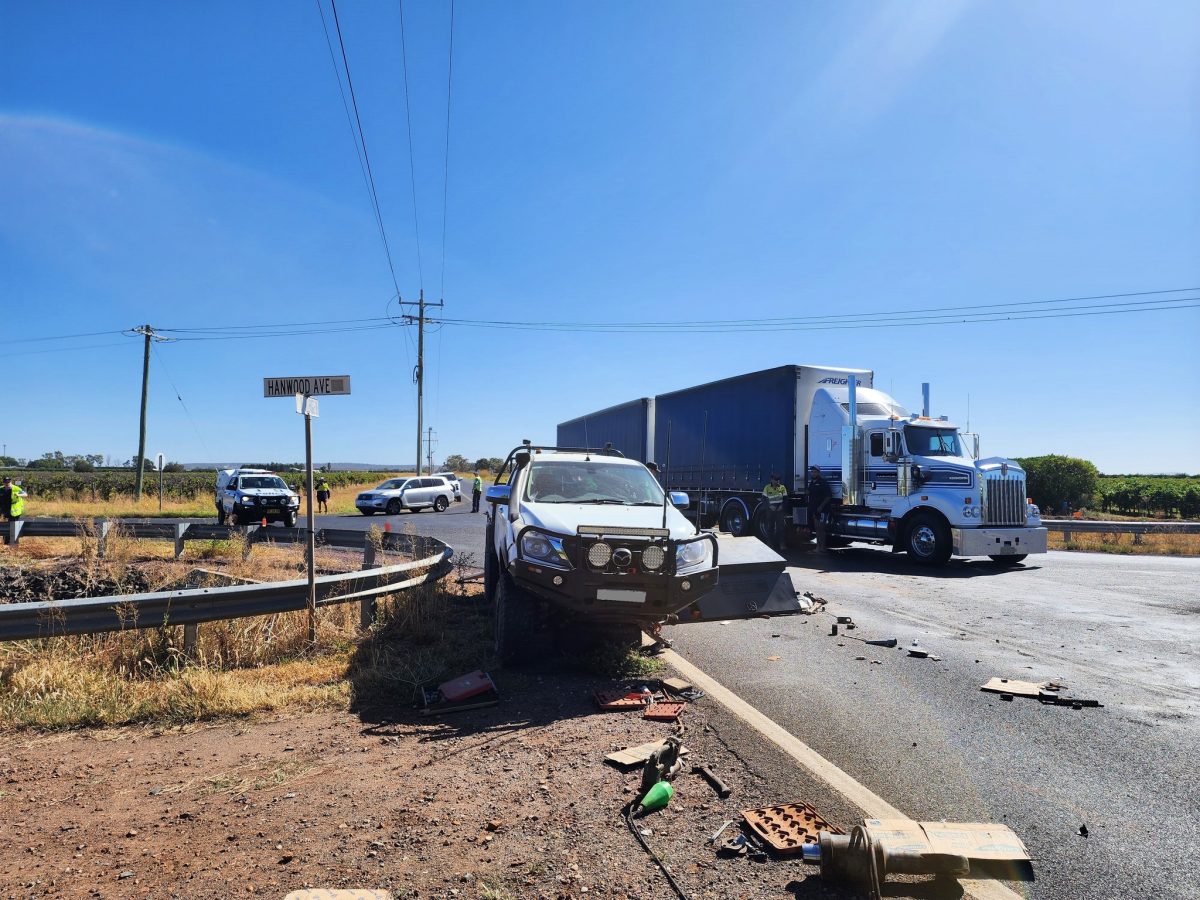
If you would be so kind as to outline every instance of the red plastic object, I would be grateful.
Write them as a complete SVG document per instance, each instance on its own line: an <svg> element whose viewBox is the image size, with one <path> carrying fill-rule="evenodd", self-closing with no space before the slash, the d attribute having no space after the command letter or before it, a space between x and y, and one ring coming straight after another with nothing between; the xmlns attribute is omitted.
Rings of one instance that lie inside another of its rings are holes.
<svg viewBox="0 0 1200 900"><path fill-rule="evenodd" d="M454 703L496 690L495 686L489 675L480 670L477 670L468 674L441 684L438 688L445 700Z"/></svg>
<svg viewBox="0 0 1200 900"><path fill-rule="evenodd" d="M594 691L594 698L597 704L602 710L611 711L624 711L645 708L649 703L650 694L630 693L618 691Z"/></svg>
<svg viewBox="0 0 1200 900"><path fill-rule="evenodd" d="M647 707L644 713L644 718L653 720L664 721L675 721L679 716L685 707L687 703L675 701L666 701L654 703Z"/></svg>

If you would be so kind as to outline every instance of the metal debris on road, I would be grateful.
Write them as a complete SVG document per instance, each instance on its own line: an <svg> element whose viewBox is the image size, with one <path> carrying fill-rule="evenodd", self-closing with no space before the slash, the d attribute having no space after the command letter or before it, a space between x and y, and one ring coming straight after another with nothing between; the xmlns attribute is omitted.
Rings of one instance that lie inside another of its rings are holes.
<svg viewBox="0 0 1200 900"><path fill-rule="evenodd" d="M717 831L706 840L706 844L709 845L715 844L716 842L728 827L733 824L733 820L726 820L717 830Z"/></svg>
<svg viewBox="0 0 1200 900"><path fill-rule="evenodd" d="M750 810L743 810L741 814L748 828L778 854L783 855L798 854L805 843L815 844L821 831L841 835L842 831L828 822L811 806L805 803L792 803Z"/></svg>
<svg viewBox="0 0 1200 900"><path fill-rule="evenodd" d="M643 718L659 721L676 721L686 706L686 703L679 701L656 701L647 706L643 714Z"/></svg>
<svg viewBox="0 0 1200 900"><path fill-rule="evenodd" d="M1001 699L1011 700L1014 695L1035 699L1045 705L1069 706L1074 709L1093 708L1100 708L1104 705L1096 700L1064 696L1060 693L1066 686L1058 682L1040 683L995 677L980 687L982 691L1001 694Z"/></svg>
<svg viewBox="0 0 1200 900"><path fill-rule="evenodd" d="M732 791L723 781L720 777L715 774L708 765L697 765L692 767L692 773L701 775L705 780L716 792L720 798L726 798L730 796Z"/></svg>

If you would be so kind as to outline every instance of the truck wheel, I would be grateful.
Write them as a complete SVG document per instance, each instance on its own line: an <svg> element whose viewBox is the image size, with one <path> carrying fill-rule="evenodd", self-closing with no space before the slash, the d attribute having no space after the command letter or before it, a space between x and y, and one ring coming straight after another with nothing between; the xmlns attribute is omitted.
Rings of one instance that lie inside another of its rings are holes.
<svg viewBox="0 0 1200 900"><path fill-rule="evenodd" d="M440 495L435 499L434 506L434 510L439 513L448 508L449 504L447 499L444 495Z"/></svg>
<svg viewBox="0 0 1200 900"><path fill-rule="evenodd" d="M520 665L532 661L536 647L535 633L536 627L534 602L527 593L515 585L506 574L498 578L494 618L495 642L496 655L502 664Z"/></svg>
<svg viewBox="0 0 1200 900"><path fill-rule="evenodd" d="M1005 568L1013 566L1023 561L1027 556L1027 554L1019 554L1017 555L990 555L989 558L996 566Z"/></svg>
<svg viewBox="0 0 1200 900"><path fill-rule="evenodd" d="M746 508L740 500L730 500L723 505L719 518L719 524L720 530L739 537L746 534L749 521Z"/></svg>
<svg viewBox="0 0 1200 900"><path fill-rule="evenodd" d="M398 515L402 510L402 506L399 500L393 499L386 504L386 513L389 515Z"/></svg>
<svg viewBox="0 0 1200 900"><path fill-rule="evenodd" d="M910 521L905 535L905 548L913 560L919 564L929 566L941 566L949 560L952 550L948 524L939 516L930 512L917 512Z"/></svg>

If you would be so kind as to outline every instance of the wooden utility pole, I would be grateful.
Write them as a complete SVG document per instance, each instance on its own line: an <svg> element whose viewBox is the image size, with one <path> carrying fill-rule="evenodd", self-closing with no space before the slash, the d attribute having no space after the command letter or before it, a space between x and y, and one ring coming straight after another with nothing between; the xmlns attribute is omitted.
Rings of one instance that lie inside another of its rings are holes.
<svg viewBox="0 0 1200 900"><path fill-rule="evenodd" d="M134 333L142 334L144 338L144 353L140 413L138 453L135 461L136 470L135 479L135 503L139 501L142 495L144 479L144 464L145 454L149 367L150 363L151 343L154 333L151 325L147 324L134 330Z"/></svg>
<svg viewBox="0 0 1200 900"><path fill-rule="evenodd" d="M423 288L419 293L419 300L415 303L411 301L397 301L401 305L415 305L418 311L416 316L408 315L404 317L409 321L416 321L418 325L418 355L417 362L414 372L414 380L417 386L417 408L416 453L415 461L416 473L420 476L422 465L422 447L424 435L423 405L424 369L423 363L424 353L424 341L425 311L427 307L443 307L444 302L440 300L436 303L424 301Z"/></svg>

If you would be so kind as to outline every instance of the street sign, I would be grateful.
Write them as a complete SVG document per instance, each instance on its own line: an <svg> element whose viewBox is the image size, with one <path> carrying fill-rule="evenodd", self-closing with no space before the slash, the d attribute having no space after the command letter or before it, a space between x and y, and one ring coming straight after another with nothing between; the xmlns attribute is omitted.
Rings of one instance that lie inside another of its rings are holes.
<svg viewBox="0 0 1200 900"><path fill-rule="evenodd" d="M297 394L313 396L324 395L351 395L351 383L349 375L335 375L333 376L311 376L268 378L263 378L264 390L264 397L290 397Z"/></svg>
<svg viewBox="0 0 1200 900"><path fill-rule="evenodd" d="M318 408L318 403L317 398L298 393L295 395L296 411L299 414L306 415L314 418L319 417Z"/></svg>

